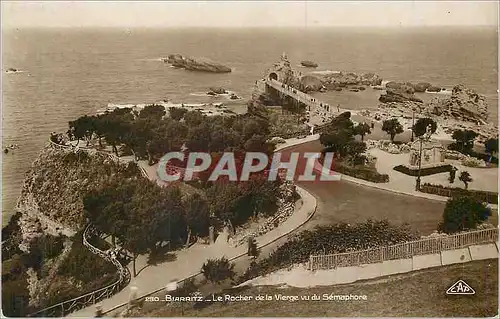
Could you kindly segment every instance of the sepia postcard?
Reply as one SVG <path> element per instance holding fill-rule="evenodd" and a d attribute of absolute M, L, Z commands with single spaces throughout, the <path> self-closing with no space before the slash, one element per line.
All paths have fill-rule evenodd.
<path fill-rule="evenodd" d="M 498 317 L 498 181 L 498 38 L 499 1 L 1 1 L 2 95 L 2 254 L 1 309 L 3 317 L 474 317 Z"/>

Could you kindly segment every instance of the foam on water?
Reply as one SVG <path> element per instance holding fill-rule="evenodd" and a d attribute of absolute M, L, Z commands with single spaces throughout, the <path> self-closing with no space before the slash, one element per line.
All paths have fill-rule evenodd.
<path fill-rule="evenodd" d="M 318 74 L 322 75 L 335 74 L 341 73 L 341 71 L 326 70 L 322 70 L 320 71 L 313 71 L 310 73 Z"/>
<path fill-rule="evenodd" d="M 439 92 L 430 92 L 426 90 L 425 93 L 430 94 L 446 95 L 450 95 L 452 94 L 452 90 L 446 89 L 444 90 L 443 90 Z"/>

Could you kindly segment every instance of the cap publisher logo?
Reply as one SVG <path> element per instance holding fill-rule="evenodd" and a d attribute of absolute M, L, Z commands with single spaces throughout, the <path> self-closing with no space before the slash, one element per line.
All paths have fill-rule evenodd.
<path fill-rule="evenodd" d="M 465 282 L 463 280 L 459 280 L 450 287 L 448 289 L 445 294 L 452 295 L 473 295 L 475 294 L 475 290 Z"/>

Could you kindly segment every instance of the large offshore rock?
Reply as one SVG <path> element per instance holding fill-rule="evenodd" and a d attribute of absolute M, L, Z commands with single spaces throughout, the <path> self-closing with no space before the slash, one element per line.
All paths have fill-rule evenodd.
<path fill-rule="evenodd" d="M 218 73 L 228 73 L 232 71 L 230 67 L 223 65 L 219 63 L 206 58 L 196 58 L 186 57 L 179 54 L 172 54 L 167 57 L 163 61 L 170 64 L 175 67 L 182 68 L 187 70 L 207 72 Z"/>

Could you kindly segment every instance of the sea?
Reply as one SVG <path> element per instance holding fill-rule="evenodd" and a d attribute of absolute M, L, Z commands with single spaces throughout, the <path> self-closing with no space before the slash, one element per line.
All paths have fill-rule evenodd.
<path fill-rule="evenodd" d="M 14 143 L 20 147 L 2 155 L 2 218 L 3 224 L 13 215 L 24 177 L 38 153 L 47 142 L 51 132 L 66 132 L 69 121 L 86 114 L 92 114 L 110 104 L 131 104 L 150 103 L 166 99 L 176 103 L 198 103 L 221 102 L 231 104 L 226 97 L 210 97 L 204 94 L 211 87 L 223 87 L 243 98 L 240 102 L 232 103 L 232 108 L 244 111 L 246 99 L 250 98 L 255 81 L 262 78 L 268 70 L 285 52 L 293 67 L 300 68 L 300 60 L 312 60 L 319 64 L 317 71 L 377 72 L 385 81 L 424 81 L 451 90 L 455 84 L 462 83 L 486 96 L 489 103 L 491 118 L 496 121 L 498 114 L 498 37 L 496 28 L 388 28 L 380 29 L 358 28 L 292 29 L 254 28 L 242 29 L 180 28 L 176 29 L 80 28 L 2 29 L 2 149 Z M 231 67 L 233 72 L 225 74 L 201 73 L 172 68 L 160 59 L 174 53 L 197 57 L 206 57 Z M 330 104 L 353 109 L 377 108 L 380 91 L 368 89 L 362 92 L 329 92 L 321 97 Z M 19 73 L 5 73 L 8 68 L 19 69 Z M 303 74 L 311 71 L 302 67 Z"/>

